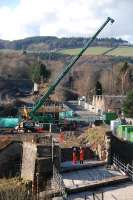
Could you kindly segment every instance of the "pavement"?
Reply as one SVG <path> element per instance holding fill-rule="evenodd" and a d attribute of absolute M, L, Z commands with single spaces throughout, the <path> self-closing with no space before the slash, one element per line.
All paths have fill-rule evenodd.
<path fill-rule="evenodd" d="M 116 186 L 116 185 L 112 187 L 112 186 L 110 187 L 102 188 L 101 187 L 99 191 L 94 191 L 94 192 L 96 195 L 96 196 L 95 200 L 102 200 L 102 191 L 103 193 L 103 200 L 133 200 L 133 183 L 123 183 L 125 184 L 121 184 Z M 73 195 L 68 196 L 68 200 L 94 200 L 93 196 L 93 192 L 89 192 L 88 190 L 88 192 L 84 192 L 76 194 L 71 194 Z"/>
<path fill-rule="evenodd" d="M 83 187 L 84 186 L 96 183 L 99 181 L 114 177 L 115 176 L 119 176 L 123 175 L 119 172 L 115 170 L 109 170 L 104 167 L 96 167 L 98 168 L 93 168 L 81 170 L 79 170 L 71 172 L 63 173 L 62 175 L 65 186 L 65 187 L 70 189 Z"/>

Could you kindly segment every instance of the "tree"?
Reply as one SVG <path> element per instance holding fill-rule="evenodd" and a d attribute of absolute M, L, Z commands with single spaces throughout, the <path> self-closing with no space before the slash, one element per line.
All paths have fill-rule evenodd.
<path fill-rule="evenodd" d="M 96 82 L 95 91 L 96 95 L 102 95 L 102 86 L 100 82 L 98 81 Z"/>
<path fill-rule="evenodd" d="M 128 117 L 132 118 L 133 116 L 133 91 L 130 91 L 127 95 L 127 96 L 123 104 L 123 111 L 126 117 Z"/>
<path fill-rule="evenodd" d="M 40 64 L 40 72 L 41 80 L 44 81 L 42 82 L 47 81 L 51 74 L 50 70 L 47 69 L 45 64 L 41 63 Z"/>
<path fill-rule="evenodd" d="M 32 81 L 36 83 L 40 83 L 40 67 L 39 63 L 35 61 L 31 67 L 30 74 Z"/>
<path fill-rule="evenodd" d="M 124 96 L 125 90 L 124 92 L 124 87 L 127 74 L 129 70 L 129 66 L 127 62 L 125 62 L 122 67 L 120 71 L 121 85 L 122 96 L 123 94 Z"/>
<path fill-rule="evenodd" d="M 35 61 L 33 65 L 31 67 L 31 77 L 32 81 L 39 84 L 41 80 L 42 82 L 46 81 L 47 81 L 47 80 L 50 76 L 51 75 L 50 71 L 46 68 L 45 64 L 44 64 L 41 62 L 40 61 L 38 62 Z"/>

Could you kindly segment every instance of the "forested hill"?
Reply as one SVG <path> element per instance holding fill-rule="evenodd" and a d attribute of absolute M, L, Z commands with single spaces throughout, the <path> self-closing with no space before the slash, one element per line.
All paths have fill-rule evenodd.
<path fill-rule="evenodd" d="M 87 38 L 83 38 L 79 37 L 75 38 L 60 38 L 49 36 L 38 36 L 36 37 L 31 37 L 19 40 L 10 41 L 6 40 L 0 40 L 0 49 L 5 49 L 24 50 L 50 50 L 72 48 L 78 48 L 83 47 L 84 43 L 89 39 Z M 128 42 L 124 40 L 120 39 L 110 38 L 98 38 L 100 39 L 96 39 L 93 43 L 93 46 L 99 46 L 112 47 L 116 47 L 116 46 L 128 44 Z"/>

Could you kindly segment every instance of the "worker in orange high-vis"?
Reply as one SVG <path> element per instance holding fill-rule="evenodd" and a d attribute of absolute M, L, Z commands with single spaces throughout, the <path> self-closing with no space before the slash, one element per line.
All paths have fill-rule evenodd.
<path fill-rule="evenodd" d="M 64 133 L 62 131 L 60 134 L 59 141 L 60 139 L 60 143 L 64 143 Z"/>
<path fill-rule="evenodd" d="M 84 158 L 84 150 L 81 146 L 80 148 L 80 164 L 83 164 Z"/>
<path fill-rule="evenodd" d="M 77 162 L 77 149 L 75 148 L 73 148 L 73 152 L 72 159 L 73 164 L 76 164 Z"/>

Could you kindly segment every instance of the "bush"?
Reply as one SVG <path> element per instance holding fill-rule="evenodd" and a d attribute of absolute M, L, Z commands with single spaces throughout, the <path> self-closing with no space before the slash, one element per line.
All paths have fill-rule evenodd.
<path fill-rule="evenodd" d="M 133 116 L 133 91 L 130 91 L 127 95 L 127 96 L 123 104 L 123 111 L 126 117 L 132 118 Z"/>
<path fill-rule="evenodd" d="M 17 179 L 2 179 L 0 182 L 0 200 L 30 200 L 34 199 L 32 197 L 31 188 L 29 183 L 27 183 L 20 181 Z"/>

